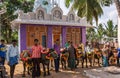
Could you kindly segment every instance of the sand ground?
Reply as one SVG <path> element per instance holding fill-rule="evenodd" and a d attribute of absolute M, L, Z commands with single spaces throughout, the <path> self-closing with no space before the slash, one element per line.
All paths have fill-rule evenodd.
<path fill-rule="evenodd" d="M 57 73 L 53 70 L 49 71 L 51 72 L 51 75 L 49 76 L 44 77 L 47 78 L 89 78 L 85 76 L 83 72 L 84 70 L 84 69 L 79 67 L 79 68 L 74 71 L 70 71 L 69 69 L 65 70 L 60 69 L 60 72 Z M 14 73 L 14 78 L 32 78 L 31 75 L 27 75 L 26 73 L 26 77 L 22 77 L 22 75 L 23 67 L 21 61 L 17 66 L 16 64 L 15 75 Z M 10 78 L 10 77 L 9 74 L 10 75 L 9 71 L 10 69 L 8 65 L 5 65 L 6 69 L 7 73 L 8 71 L 8 78 Z M 42 75 L 40 78 L 44 78 Z"/>

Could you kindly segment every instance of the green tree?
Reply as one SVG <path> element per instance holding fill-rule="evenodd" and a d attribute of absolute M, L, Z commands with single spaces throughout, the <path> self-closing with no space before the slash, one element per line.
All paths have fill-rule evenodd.
<path fill-rule="evenodd" d="M 11 28 L 11 23 L 10 22 L 17 18 L 17 15 L 14 15 L 15 11 L 19 10 L 19 9 L 24 11 L 25 12 L 32 11 L 34 3 L 34 0 L 4 0 L 4 2 L 3 2 L 5 7 L 6 7 L 7 12 L 1 15 L 0 19 L 1 29 L 1 34 L 3 38 L 4 39 L 8 42 L 10 42 L 13 37 L 14 39 L 13 35 L 14 37 L 13 33 L 14 33 Z M 2 8 L 1 6 L 0 8 Z"/>
<path fill-rule="evenodd" d="M 76 10 L 77 11 L 77 15 L 81 17 L 86 17 L 87 18 L 87 22 L 88 20 L 92 25 L 92 22 L 95 18 L 96 23 L 98 23 L 98 19 L 103 13 L 102 7 L 100 6 L 108 6 L 112 3 L 111 0 L 65 0 L 65 3 L 66 7 L 69 7 L 71 3 L 71 8 L 72 10 Z"/>
<path fill-rule="evenodd" d="M 96 34 L 97 36 L 95 29 L 96 28 L 87 28 L 87 35 L 86 36 L 87 40 L 92 41 L 95 39 L 96 39 Z"/>
<path fill-rule="evenodd" d="M 102 24 L 99 24 L 97 28 L 95 29 L 97 29 L 96 32 L 97 35 L 96 36 L 100 43 L 105 35 L 105 29 L 104 29 Z"/>
<path fill-rule="evenodd" d="M 106 23 L 108 24 L 104 24 L 105 28 L 105 35 L 108 37 L 118 37 L 116 35 L 117 29 L 117 25 L 114 25 L 112 20 L 110 20 Z"/>

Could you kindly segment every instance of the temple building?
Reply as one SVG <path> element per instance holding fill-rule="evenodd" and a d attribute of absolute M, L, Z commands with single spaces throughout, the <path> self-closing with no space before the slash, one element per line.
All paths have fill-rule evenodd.
<path fill-rule="evenodd" d="M 72 41 L 75 45 L 80 43 L 78 42 L 82 41 L 85 45 L 86 39 L 86 27 L 92 27 L 86 20 L 86 18 L 81 18 L 76 15 L 74 11 L 69 11 L 67 15 L 63 15 L 63 11 L 56 2 L 53 1 L 55 0 L 35 0 L 34 11 L 32 12 L 24 13 L 23 11 L 19 11 L 18 14 L 18 18 L 13 21 L 12 22 L 12 26 L 13 28 L 17 28 L 19 31 L 19 43 L 20 51 L 30 48 L 34 43 L 34 39 L 39 39 L 40 43 L 41 44 L 45 47 L 52 48 L 57 38 L 58 39 L 61 41 L 59 42 L 61 47 L 64 47 L 66 41 Z M 47 2 L 44 2 L 45 1 Z"/>

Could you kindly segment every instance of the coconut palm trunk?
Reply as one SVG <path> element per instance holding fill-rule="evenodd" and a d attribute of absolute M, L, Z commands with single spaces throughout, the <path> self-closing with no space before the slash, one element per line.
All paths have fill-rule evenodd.
<path fill-rule="evenodd" d="M 114 4 L 115 3 L 118 14 L 118 39 L 119 49 L 120 47 L 120 1 L 118 0 L 114 0 Z"/>

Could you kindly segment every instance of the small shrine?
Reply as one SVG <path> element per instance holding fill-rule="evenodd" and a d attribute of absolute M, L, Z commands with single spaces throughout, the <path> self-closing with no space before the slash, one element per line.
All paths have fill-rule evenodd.
<path fill-rule="evenodd" d="M 43 4 L 41 4 L 35 8 L 33 12 L 24 13 L 23 11 L 19 11 L 18 14 L 18 18 L 13 21 L 12 22 L 12 26 L 13 28 L 17 28 L 19 31 L 19 43 L 20 51 L 24 50 L 25 49 L 30 48 L 34 43 L 34 39 L 38 39 L 41 45 L 45 47 L 52 48 L 57 38 L 58 39 L 61 41 L 59 42 L 61 47 L 64 47 L 66 41 L 71 41 L 76 45 L 80 43 L 81 40 L 85 45 L 86 39 L 86 27 L 92 27 L 86 20 L 86 18 L 81 18 L 77 16 L 76 15 L 74 11 L 69 11 L 67 15 L 63 15 L 63 10 L 58 6 L 60 5 L 51 5 L 52 4 L 50 1 L 52 0 L 45 0 L 49 3 L 45 3 L 48 4 L 44 6 L 46 6 L 50 3 L 51 6 L 50 9 L 52 10 L 47 11 L 48 7 L 49 8 L 49 6 L 46 8 L 41 5 Z M 43 0 L 39 0 L 41 3 L 41 1 L 45 1 Z"/>

